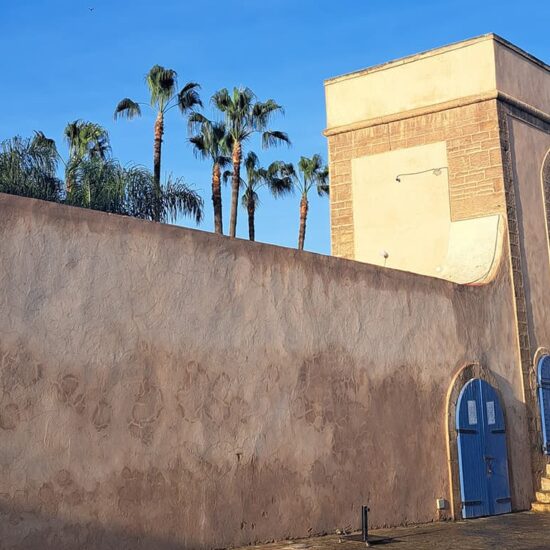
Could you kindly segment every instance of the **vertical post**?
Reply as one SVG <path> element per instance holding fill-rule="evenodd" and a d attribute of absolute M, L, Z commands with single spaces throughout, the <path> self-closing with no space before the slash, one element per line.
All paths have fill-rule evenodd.
<path fill-rule="evenodd" d="M 369 510 L 368 506 L 364 505 L 362 507 L 362 536 L 363 540 L 366 544 L 366 546 L 369 546 L 368 535 L 368 514 Z"/>

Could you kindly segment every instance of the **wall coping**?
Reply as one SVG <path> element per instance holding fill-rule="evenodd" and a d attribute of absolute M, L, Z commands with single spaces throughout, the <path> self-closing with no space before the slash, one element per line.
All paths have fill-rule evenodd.
<path fill-rule="evenodd" d="M 494 41 L 513 51 L 518 54 L 526 60 L 536 65 L 545 70 L 550 72 L 550 66 L 541 60 L 505 39 L 494 33 L 488 33 L 467 39 L 400 58 L 366 68 L 351 72 L 324 80 L 325 87 L 342 81 L 364 76 L 364 75 L 389 69 L 439 55 L 478 43 L 490 40 Z"/>
<path fill-rule="evenodd" d="M 76 225 L 87 225 L 90 233 L 112 233 L 144 235 L 159 241 L 177 238 L 184 238 L 196 240 L 198 246 L 220 246 L 223 240 L 223 252 L 235 258 L 242 253 L 252 257 L 260 254 L 271 261 L 290 261 L 307 268 L 331 272 L 335 272 L 335 278 L 339 276 L 351 279 L 369 280 L 381 277 L 393 279 L 396 284 L 402 284 L 405 288 L 409 284 L 424 286 L 432 292 L 445 291 L 467 286 L 428 276 L 338 257 L 311 252 L 265 243 L 255 242 L 239 238 L 235 239 L 202 230 L 143 220 L 125 216 L 19 196 L 0 193 L 0 210 L 5 218 L 11 210 L 13 217 L 46 218 Z M 473 288 L 480 288 L 474 284 Z"/>

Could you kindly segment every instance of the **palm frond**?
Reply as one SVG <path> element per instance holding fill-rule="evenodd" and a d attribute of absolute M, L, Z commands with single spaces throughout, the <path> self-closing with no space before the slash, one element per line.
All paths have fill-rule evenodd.
<path fill-rule="evenodd" d="M 325 166 L 319 170 L 317 177 L 317 191 L 319 196 L 328 196 L 330 192 L 329 179 L 329 171 L 327 166 Z"/>
<path fill-rule="evenodd" d="M 154 65 L 147 74 L 145 79 L 150 92 L 151 100 L 151 106 L 155 107 L 156 106 L 162 111 L 169 101 L 175 94 L 177 85 L 177 75 L 176 71 L 158 65 Z"/>
<path fill-rule="evenodd" d="M 196 157 L 204 158 L 208 157 L 208 151 L 204 136 L 200 134 L 190 137 L 188 140 L 193 147 L 193 152 Z"/>
<path fill-rule="evenodd" d="M 261 131 L 266 129 L 273 115 L 276 113 L 284 114 L 284 108 L 271 99 L 264 102 L 256 102 L 253 106 L 251 114 L 252 118 L 252 122 L 256 130 Z"/>
<path fill-rule="evenodd" d="M 228 88 L 224 88 L 214 93 L 211 99 L 212 104 L 220 111 L 224 113 L 228 110 L 231 103 L 231 98 L 227 89 Z"/>
<path fill-rule="evenodd" d="M 36 132 L 32 139 L 24 139 L 18 136 L 0 143 L 0 192 L 52 201 L 61 201 L 62 183 L 57 176 L 58 156 L 53 140 L 49 140 L 40 132 Z"/>
<path fill-rule="evenodd" d="M 175 221 L 179 213 L 193 217 L 196 223 L 201 223 L 203 216 L 203 200 L 197 192 L 184 183 L 181 178 L 174 179 L 170 176 L 162 192 L 162 202 L 163 220 L 171 219 Z"/>
<path fill-rule="evenodd" d="M 273 146 L 277 146 L 285 143 L 289 146 L 292 145 L 288 136 L 285 132 L 277 131 L 264 131 L 262 134 L 262 147 L 265 149 Z"/>
<path fill-rule="evenodd" d="M 211 123 L 206 116 L 196 111 L 192 111 L 188 117 L 188 133 L 199 131 L 202 125 Z"/>
<path fill-rule="evenodd" d="M 141 109 L 138 103 L 133 101 L 129 98 L 123 98 L 117 105 L 115 109 L 114 115 L 114 119 L 120 118 L 124 118 L 131 119 L 141 116 Z"/>
<path fill-rule="evenodd" d="M 194 107 L 198 106 L 202 107 L 203 105 L 198 92 L 200 88 L 200 84 L 193 82 L 188 82 L 182 89 L 178 94 L 177 99 L 177 103 L 180 110 L 184 115 L 186 113 Z"/>
<path fill-rule="evenodd" d="M 256 191 L 249 187 L 247 187 L 241 198 L 241 203 L 242 207 L 246 209 L 251 208 L 255 210 L 260 206 L 260 200 L 258 195 Z"/>

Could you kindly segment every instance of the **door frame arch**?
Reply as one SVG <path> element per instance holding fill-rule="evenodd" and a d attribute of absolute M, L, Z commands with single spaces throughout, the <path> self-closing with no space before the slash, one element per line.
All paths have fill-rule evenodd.
<path fill-rule="evenodd" d="M 507 426 L 506 407 L 496 378 L 488 368 L 476 362 L 466 364 L 460 368 L 453 378 L 447 394 L 447 417 L 446 421 L 447 441 L 447 450 L 450 486 L 450 510 L 453 520 L 462 519 L 460 479 L 456 422 L 456 414 L 459 395 L 467 382 L 473 378 L 478 378 L 484 380 L 494 388 L 500 400 L 505 422 Z M 510 457 L 508 456 L 510 487 L 513 487 L 513 477 L 511 468 Z M 509 452 L 509 436 L 507 430 L 506 435 L 508 454 Z"/>

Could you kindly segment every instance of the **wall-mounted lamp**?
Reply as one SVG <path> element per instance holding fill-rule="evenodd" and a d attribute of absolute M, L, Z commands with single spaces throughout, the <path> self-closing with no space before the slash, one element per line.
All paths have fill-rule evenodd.
<path fill-rule="evenodd" d="M 440 167 L 432 168 L 425 170 L 417 172 L 409 173 L 398 174 L 395 179 L 397 182 L 401 182 L 402 180 L 401 178 L 405 176 L 413 176 L 430 172 L 432 172 L 432 174 L 437 176 L 441 175 L 443 169 L 444 170 L 448 170 L 448 166 L 443 166 L 445 167 Z"/>

